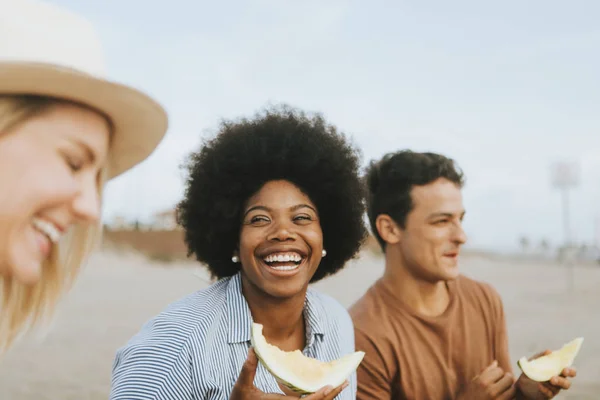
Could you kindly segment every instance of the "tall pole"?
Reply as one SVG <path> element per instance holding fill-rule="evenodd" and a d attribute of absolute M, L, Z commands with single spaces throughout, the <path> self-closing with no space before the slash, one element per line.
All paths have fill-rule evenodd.
<path fill-rule="evenodd" d="M 553 186 L 561 192 L 563 225 L 564 234 L 563 255 L 563 264 L 566 270 L 567 275 L 566 279 L 567 289 L 568 293 L 573 293 L 575 288 L 575 263 L 573 250 L 573 242 L 571 234 L 569 200 L 569 189 L 574 188 L 579 185 L 579 168 L 576 162 L 561 161 L 554 163 L 552 171 L 552 180 Z"/>
<path fill-rule="evenodd" d="M 573 294 L 574 290 L 574 264 L 572 255 L 572 243 L 570 227 L 569 200 L 568 192 L 569 188 L 565 186 L 562 189 L 563 211 L 563 217 L 564 239 L 566 254 L 566 259 L 568 292 Z"/>
<path fill-rule="evenodd" d="M 571 245 L 570 223 L 569 222 L 569 205 L 568 188 L 564 187 L 562 190 L 563 210 L 563 218 L 564 240 L 566 245 Z"/>
<path fill-rule="evenodd" d="M 594 221 L 594 239 L 593 246 L 596 256 L 595 254 L 596 259 L 594 260 L 599 263 L 600 263 L 600 216 L 597 214 Z"/>

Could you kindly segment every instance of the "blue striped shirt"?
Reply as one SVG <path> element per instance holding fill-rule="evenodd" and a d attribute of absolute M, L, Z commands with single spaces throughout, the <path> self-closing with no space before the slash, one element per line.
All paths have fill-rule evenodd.
<path fill-rule="evenodd" d="M 118 350 L 113 366 L 110 400 L 155 400 L 228 399 L 245 361 L 250 344 L 252 318 L 249 307 L 241 290 L 241 277 L 239 273 L 233 277 L 221 279 L 209 287 L 188 296 L 170 305 L 161 313 L 145 324 L 140 331 L 123 347 Z M 331 297 L 309 289 L 306 296 L 304 314 L 306 325 L 306 345 L 303 351 L 305 355 L 324 361 L 330 361 L 355 351 L 353 325 L 347 310 Z M 262 392 L 283 394 L 274 377 L 259 363 L 254 383 Z M 356 373 L 349 378 L 350 384 L 335 400 L 356 399 Z"/>

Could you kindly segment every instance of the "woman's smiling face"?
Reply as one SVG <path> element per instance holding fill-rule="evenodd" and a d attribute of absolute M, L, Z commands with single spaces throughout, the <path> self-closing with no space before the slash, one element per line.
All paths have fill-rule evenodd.
<path fill-rule="evenodd" d="M 108 156 L 110 139 L 110 126 L 105 117 L 87 108 L 68 103 L 59 103 L 18 125 L 9 132 L 0 132 L 0 180 L 2 188 L 0 192 L 0 275 L 13 277 L 23 284 L 34 284 L 41 279 L 44 262 L 56 248 L 60 238 L 74 223 L 96 223 L 100 217 L 100 194 L 99 190 L 100 172 L 105 165 Z"/>
<path fill-rule="evenodd" d="M 289 298 L 305 291 L 321 260 L 323 247 L 323 236 L 316 207 L 312 201 L 295 185 L 286 180 L 277 180 L 268 182 L 248 200 L 244 212 L 240 234 L 239 255 L 245 280 L 261 292 L 275 298 Z"/>

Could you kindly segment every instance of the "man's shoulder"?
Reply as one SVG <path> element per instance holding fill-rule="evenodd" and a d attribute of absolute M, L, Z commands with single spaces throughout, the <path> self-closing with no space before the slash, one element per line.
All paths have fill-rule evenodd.
<path fill-rule="evenodd" d="M 378 282 L 376 282 L 355 302 L 350 306 L 349 311 L 354 327 L 357 336 L 367 336 L 371 339 L 375 339 L 382 335 L 386 335 L 388 331 L 387 326 L 390 320 L 388 317 L 388 307 L 386 307 L 386 302 L 382 301 Z"/>
<path fill-rule="evenodd" d="M 457 281 L 463 291 L 471 291 L 480 293 L 485 294 L 489 296 L 499 296 L 498 291 L 488 282 L 470 277 L 462 274 L 457 278 Z"/>
<path fill-rule="evenodd" d="M 490 283 L 469 277 L 461 274 L 457 279 L 457 286 L 461 296 L 465 301 L 473 303 L 478 303 L 484 306 L 493 307 L 501 306 L 502 300 L 499 293 Z"/>
<path fill-rule="evenodd" d="M 355 301 L 349 308 L 349 312 L 353 319 L 359 316 L 367 316 L 371 314 L 374 309 L 380 310 L 382 308 L 378 307 L 381 303 L 381 294 L 380 281 L 378 280 L 368 287 L 364 294 Z"/>

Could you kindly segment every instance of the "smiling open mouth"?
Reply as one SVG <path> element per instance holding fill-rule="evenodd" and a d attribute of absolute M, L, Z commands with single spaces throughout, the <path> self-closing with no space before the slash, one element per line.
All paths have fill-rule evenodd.
<path fill-rule="evenodd" d="M 53 224 L 42 219 L 38 218 L 34 218 L 32 222 L 34 228 L 47 237 L 53 243 L 57 243 L 60 239 L 61 233 L 57 227 Z"/>
<path fill-rule="evenodd" d="M 274 253 L 267 256 L 263 258 L 264 263 L 275 270 L 280 271 L 292 271 L 299 268 L 300 265 L 304 259 L 301 255 L 295 252 L 286 252 L 284 253 Z"/>

